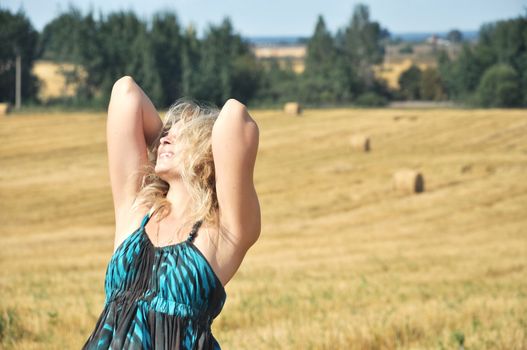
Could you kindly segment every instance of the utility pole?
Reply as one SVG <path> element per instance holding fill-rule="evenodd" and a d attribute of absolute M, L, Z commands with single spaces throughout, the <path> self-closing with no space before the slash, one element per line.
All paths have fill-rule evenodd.
<path fill-rule="evenodd" d="M 21 103 L 21 58 L 20 54 L 17 53 L 16 60 L 16 80 L 15 103 L 15 107 L 16 109 L 20 109 Z"/>

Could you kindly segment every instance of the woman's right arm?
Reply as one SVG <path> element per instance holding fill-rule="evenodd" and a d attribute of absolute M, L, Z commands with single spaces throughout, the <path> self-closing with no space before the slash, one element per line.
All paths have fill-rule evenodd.
<path fill-rule="evenodd" d="M 124 76 L 114 83 L 108 108 L 107 129 L 107 145 L 110 177 L 113 199 L 116 226 L 116 232 L 120 232 L 120 224 L 125 224 L 119 218 L 127 214 L 140 187 L 141 177 L 135 172 L 148 162 L 147 151 L 147 146 L 156 139 L 162 127 L 162 121 L 151 101 L 130 76 Z"/>

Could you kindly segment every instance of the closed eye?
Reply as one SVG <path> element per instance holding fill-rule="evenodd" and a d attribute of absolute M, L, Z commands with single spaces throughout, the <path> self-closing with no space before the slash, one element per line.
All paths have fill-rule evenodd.
<path fill-rule="evenodd" d="M 165 126 L 165 127 L 162 131 L 160 135 L 160 139 L 161 138 L 167 135 L 171 129 L 173 125 L 174 125 L 178 122 L 179 122 L 180 119 L 177 120 L 173 123 L 169 125 Z"/>

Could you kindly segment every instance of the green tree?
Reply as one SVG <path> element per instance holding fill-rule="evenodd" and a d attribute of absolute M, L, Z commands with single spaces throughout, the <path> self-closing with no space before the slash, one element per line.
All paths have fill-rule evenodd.
<path fill-rule="evenodd" d="M 207 29 L 201 45 L 200 64 L 199 70 L 200 74 L 197 90 L 197 97 L 221 105 L 229 98 L 233 97 L 238 99 L 245 103 L 253 97 L 256 92 L 258 85 L 258 79 L 255 58 L 251 52 L 247 43 L 243 41 L 240 35 L 235 33 L 230 20 L 227 18 L 218 26 L 211 26 Z"/>
<path fill-rule="evenodd" d="M 433 68 L 428 68 L 421 72 L 420 88 L 419 93 L 421 99 L 426 100 L 432 100 L 437 101 L 446 99 L 446 96 L 441 78 L 437 69 Z"/>
<path fill-rule="evenodd" d="M 99 89 L 109 64 L 105 60 L 105 49 L 102 45 L 99 30 L 100 25 L 93 17 L 91 12 L 85 15 L 77 8 L 70 6 L 68 11 L 59 15 L 44 27 L 39 44 L 41 53 L 43 58 L 55 61 L 72 63 L 74 67 L 72 71 L 63 71 L 67 82 L 77 87 L 77 91 L 75 100 L 87 102 L 92 100 L 95 95 L 100 94 Z"/>
<path fill-rule="evenodd" d="M 32 69 L 34 61 L 36 57 L 36 50 L 38 38 L 38 34 L 31 24 L 29 20 L 23 12 L 12 14 L 9 10 L 0 9 L 0 101 L 15 102 L 16 56 L 20 54 L 21 60 L 21 95 L 23 99 L 29 99 L 36 100 L 36 95 L 38 87 L 38 82 L 35 76 L 32 75 Z"/>
<path fill-rule="evenodd" d="M 494 65 L 486 70 L 477 89 L 478 98 L 481 104 L 486 107 L 512 107 L 521 105 L 522 97 L 520 91 L 520 81 L 519 76 L 515 69 L 511 66 L 506 64 L 499 63 Z"/>
<path fill-rule="evenodd" d="M 305 63 L 305 73 L 309 75 L 326 75 L 328 71 L 330 71 L 334 62 L 335 54 L 335 46 L 331 34 L 327 29 L 323 17 L 319 15 L 316 25 L 314 33 L 307 43 L 307 49 Z"/>
<path fill-rule="evenodd" d="M 258 102 L 265 104 L 280 104 L 292 100 L 300 100 L 299 87 L 299 76 L 293 70 L 291 66 L 287 64 L 282 67 L 276 58 L 271 58 L 263 68 L 262 66 L 263 72 L 256 98 Z"/>
<path fill-rule="evenodd" d="M 199 71 L 201 56 L 200 57 L 201 44 L 197 37 L 196 31 L 193 26 L 189 26 L 183 35 L 182 55 L 181 60 L 182 70 L 181 87 L 183 95 L 189 97 L 196 97 L 199 90 L 198 82 L 199 84 Z"/>
<path fill-rule="evenodd" d="M 59 15 L 45 26 L 40 37 L 40 41 L 39 45 L 42 51 L 41 55 L 43 59 L 51 60 L 61 62 L 80 62 L 82 58 L 81 44 L 84 40 L 82 26 L 83 28 L 84 17 L 79 9 L 71 6 L 68 11 Z"/>
<path fill-rule="evenodd" d="M 382 62 L 384 57 L 384 47 L 383 43 L 387 32 L 383 31 L 379 23 L 371 21 L 368 6 L 361 4 L 357 4 L 354 9 L 349 25 L 344 30 L 341 36 L 341 45 L 346 55 L 348 64 L 358 69 L 358 74 L 366 89 L 370 89 L 373 85 L 374 81 L 374 77 L 371 66 Z"/>
<path fill-rule="evenodd" d="M 161 75 L 161 70 L 155 54 L 156 44 L 152 38 L 152 33 L 148 32 L 146 27 L 141 27 L 138 34 L 131 44 L 131 51 L 135 53 L 129 59 L 126 63 L 127 74 L 132 75 L 153 102 L 158 107 L 165 107 L 171 103 L 167 99 L 167 92 L 163 86 L 163 81 Z"/>
<path fill-rule="evenodd" d="M 513 19 L 504 21 L 499 21 L 486 26 L 481 43 L 477 46 L 484 48 L 492 53 L 494 60 L 487 65 L 487 69 L 491 64 L 502 63 L 510 65 L 519 75 L 520 92 L 522 90 L 522 105 L 527 107 L 527 15 Z"/>
<path fill-rule="evenodd" d="M 494 59 L 491 52 L 487 48 L 483 47 L 475 49 L 471 48 L 468 43 L 465 42 L 458 57 L 455 61 L 450 60 L 445 53 L 440 54 L 438 61 L 439 71 L 444 82 L 449 96 L 454 99 L 463 100 L 469 99 L 477 87 L 481 76 L 487 67 L 491 65 Z"/>
<path fill-rule="evenodd" d="M 151 50 L 150 52 L 153 57 L 153 63 L 155 66 L 149 68 L 155 70 L 161 82 L 162 93 L 159 101 L 162 106 L 167 106 L 182 95 L 183 90 L 182 83 L 182 60 L 183 38 L 176 14 L 169 12 L 155 14 L 152 23 L 152 28 L 149 37 L 151 44 Z"/>
<path fill-rule="evenodd" d="M 231 96 L 247 103 L 253 99 L 261 83 L 262 75 L 262 70 L 261 66 L 257 61 L 253 54 L 249 51 L 245 53 L 237 56 L 233 59 L 234 68 L 232 74 L 232 83 Z"/>
<path fill-rule="evenodd" d="M 131 59 L 138 54 L 137 49 L 149 49 L 149 47 L 139 48 L 135 42 L 137 37 L 143 34 L 146 29 L 146 25 L 131 11 L 126 12 L 122 11 L 112 13 L 102 20 L 100 22 L 98 30 L 98 39 L 102 49 L 99 53 L 104 64 L 103 69 L 99 72 L 90 71 L 89 74 L 97 74 L 100 82 L 100 88 L 103 99 L 108 100 L 114 83 L 119 77 L 126 75 L 136 75 L 134 69 L 138 67 Z"/>
<path fill-rule="evenodd" d="M 460 43 L 463 41 L 463 37 L 462 32 L 456 29 L 453 29 L 448 32 L 447 37 L 448 40 L 453 43 Z"/>
<path fill-rule="evenodd" d="M 421 70 L 416 65 L 412 65 L 412 66 L 402 73 L 398 80 L 399 86 L 400 91 L 403 97 L 409 100 L 415 100 L 420 99 L 420 90 L 421 74 Z"/>
<path fill-rule="evenodd" d="M 309 102 L 323 103 L 338 102 L 349 100 L 350 96 L 349 77 L 350 72 L 346 70 L 345 63 L 341 56 L 339 56 L 333 37 L 326 27 L 323 17 L 319 15 L 314 33 L 307 43 L 307 49 L 305 65 L 305 69 L 302 77 L 301 94 L 302 100 Z"/>
<path fill-rule="evenodd" d="M 505 64 L 511 67 L 517 74 L 517 79 L 512 79 L 518 83 L 520 98 L 520 105 L 527 106 L 527 17 L 523 16 L 518 18 L 481 25 L 479 32 L 479 39 L 477 45 L 464 44 L 460 54 L 456 60 L 450 60 L 443 52 L 438 58 L 439 70 L 441 77 L 445 84 L 447 92 L 450 98 L 472 101 L 478 101 L 486 105 L 485 99 L 481 96 L 486 94 L 479 89 L 487 90 L 487 84 L 482 84 L 482 78 L 490 68 L 497 64 Z M 501 74 L 508 76 L 511 72 L 505 74 L 505 69 L 492 69 L 494 79 Z M 507 84 L 501 88 L 506 89 Z M 495 105 L 497 101 L 490 104 Z M 516 96 L 512 100 L 516 101 Z"/>
<path fill-rule="evenodd" d="M 81 34 L 77 43 L 80 47 L 80 61 L 78 62 L 87 73 L 85 79 L 79 79 L 79 87 L 77 91 L 77 95 L 80 100 L 89 101 L 96 99 L 99 101 L 105 101 L 105 97 L 102 93 L 101 88 L 102 83 L 106 77 L 106 73 L 109 68 L 109 63 L 107 57 L 104 39 L 100 30 L 102 19 L 96 20 L 91 12 L 82 19 L 80 30 Z"/>
<path fill-rule="evenodd" d="M 132 12 L 117 12 L 94 19 L 91 13 L 85 16 L 73 7 L 68 12 L 59 16 L 46 27 L 42 42 L 42 49 L 46 56 L 58 60 L 66 60 L 82 66 L 87 73 L 87 78 L 79 83 L 78 95 L 82 98 L 102 105 L 106 104 L 114 81 L 124 75 L 132 75 L 150 96 L 157 105 L 166 106 L 182 95 L 210 101 L 220 105 L 231 96 L 246 102 L 254 96 L 260 83 L 262 70 L 249 48 L 239 35 L 234 32 L 230 20 L 226 19 L 218 26 L 210 26 L 202 40 L 198 40 L 193 30 L 182 33 L 175 13 L 156 13 L 149 23 L 142 21 Z"/>

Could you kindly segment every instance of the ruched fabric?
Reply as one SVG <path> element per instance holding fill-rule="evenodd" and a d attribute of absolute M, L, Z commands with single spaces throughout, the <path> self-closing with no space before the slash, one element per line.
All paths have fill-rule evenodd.
<path fill-rule="evenodd" d="M 145 226 L 151 215 L 146 213 L 139 228 L 126 238 L 115 251 L 108 264 L 105 279 L 105 303 L 94 330 L 85 343 L 82 349 L 110 349 L 114 350 L 129 349 L 183 350 L 190 349 L 208 349 L 219 350 L 220 346 L 211 332 L 212 321 L 221 311 L 226 299 L 226 291 L 205 257 L 193 243 L 193 239 L 201 223 L 197 221 L 187 240 L 170 246 L 158 247 L 153 245 L 145 230 Z"/>

